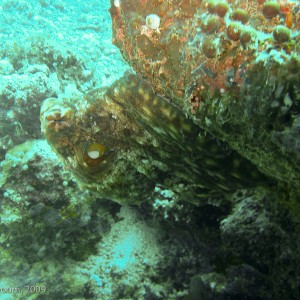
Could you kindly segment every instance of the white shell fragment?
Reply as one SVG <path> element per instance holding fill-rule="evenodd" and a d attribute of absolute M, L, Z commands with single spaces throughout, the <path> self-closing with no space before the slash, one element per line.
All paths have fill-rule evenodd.
<path fill-rule="evenodd" d="M 118 8 L 121 6 L 121 0 L 114 0 L 114 6 Z"/>
<path fill-rule="evenodd" d="M 146 18 L 146 25 L 150 28 L 154 30 L 158 29 L 160 25 L 160 17 L 156 14 L 149 14 Z"/>

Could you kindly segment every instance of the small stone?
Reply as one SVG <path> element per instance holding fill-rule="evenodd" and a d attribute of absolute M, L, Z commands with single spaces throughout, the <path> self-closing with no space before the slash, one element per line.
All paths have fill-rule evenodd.
<path fill-rule="evenodd" d="M 233 12 L 232 17 L 232 19 L 236 21 L 240 21 L 241 23 L 245 24 L 247 23 L 249 19 L 249 15 L 248 12 L 242 9 L 237 9 Z"/>
<path fill-rule="evenodd" d="M 230 24 L 227 28 L 227 35 L 230 39 L 234 41 L 238 41 L 240 38 L 241 31 L 240 27 L 238 23 L 234 23 L 234 22 Z"/>
<path fill-rule="evenodd" d="M 278 2 L 274 1 L 269 1 L 265 3 L 264 2 L 263 11 L 262 9 L 263 15 L 267 18 L 273 18 L 277 16 L 279 14 L 280 10 L 280 6 Z"/>
<path fill-rule="evenodd" d="M 247 48 L 252 44 L 255 42 L 256 36 L 256 32 L 253 30 L 249 30 L 242 32 L 242 33 L 240 37 L 240 41 L 243 47 L 243 48 Z"/>
<path fill-rule="evenodd" d="M 205 19 L 201 25 L 201 28 L 204 33 L 210 34 L 216 32 L 218 30 L 219 26 L 217 17 L 213 16 L 211 17 L 207 17 L 209 18 Z"/>
<path fill-rule="evenodd" d="M 282 25 L 279 25 L 274 29 L 273 34 L 274 39 L 279 43 L 284 43 L 290 40 L 291 35 L 290 30 L 286 27 Z"/>
<path fill-rule="evenodd" d="M 228 11 L 229 10 L 229 6 L 228 3 L 224 2 L 219 2 L 216 6 L 215 10 L 219 17 L 224 17 Z"/>
<path fill-rule="evenodd" d="M 22 166 L 22 170 L 25 171 L 29 169 L 27 168 L 29 168 L 27 164 L 26 164 Z"/>
<path fill-rule="evenodd" d="M 218 50 L 216 41 L 211 40 L 209 39 L 205 39 L 202 45 L 202 50 L 204 54 L 207 58 L 213 58 L 217 56 Z"/>
<path fill-rule="evenodd" d="M 4 75 L 8 75 L 13 73 L 14 71 L 13 65 L 7 60 L 3 59 L 1 60 L 0 61 L 0 73 Z"/>
<path fill-rule="evenodd" d="M 207 4 L 207 8 L 210 14 L 211 12 L 211 14 L 215 13 L 216 9 L 216 2 L 213 0 L 209 1 Z"/>

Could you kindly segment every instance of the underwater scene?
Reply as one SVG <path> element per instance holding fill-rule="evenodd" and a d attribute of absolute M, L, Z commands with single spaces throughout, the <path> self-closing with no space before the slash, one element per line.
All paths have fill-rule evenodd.
<path fill-rule="evenodd" d="M 0 300 L 83 300 L 300 300 L 300 0 L 66 0 L 0 0 L 0 285 Z"/>

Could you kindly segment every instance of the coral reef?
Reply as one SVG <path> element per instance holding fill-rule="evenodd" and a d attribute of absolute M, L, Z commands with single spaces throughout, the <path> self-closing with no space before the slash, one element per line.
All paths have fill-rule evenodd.
<path fill-rule="evenodd" d="M 19 257 L 26 256 L 27 260 L 34 261 L 53 254 L 57 255 L 59 251 L 80 257 L 84 257 L 84 252 L 90 248 L 85 246 L 100 239 L 102 235 L 85 235 L 87 239 L 83 238 L 85 231 L 91 230 L 90 226 L 94 227 L 98 221 L 98 226 L 103 228 L 104 233 L 109 227 L 109 223 L 105 225 L 105 219 L 99 220 L 92 208 L 93 195 L 85 192 L 75 191 L 75 180 L 70 178 L 70 174 L 61 171 L 61 167 L 55 154 L 49 151 L 49 147 L 45 141 L 28 141 L 23 144 L 17 145 L 8 152 L 5 159 L 1 164 L 2 170 L 1 187 L 3 191 L 1 224 L 2 228 L 1 233 L 2 241 L 10 251 Z M 47 173 L 42 171 L 47 163 Z M 53 185 L 58 187 L 52 190 Z"/>
<path fill-rule="evenodd" d="M 219 300 L 229 299 L 282 300 L 299 299 L 300 166 L 299 161 L 300 117 L 299 1 L 289 0 L 276 1 L 174 0 L 111 1 L 114 40 L 125 59 L 135 71 L 118 78 L 128 67 L 119 60 L 120 54 L 107 42 L 110 38 L 108 11 L 98 16 L 99 2 L 74 0 L 70 6 L 59 0 L 39 0 L 35 5 L 25 1 L 6 0 L 0 5 L 3 12 L 0 55 L 0 299 L 46 299 Z M 9 31 L 14 19 L 14 35 Z"/>
<path fill-rule="evenodd" d="M 73 94 L 79 94 L 86 89 L 93 88 L 93 75 L 74 55 L 62 53 L 42 39 L 38 39 L 31 43 L 31 48 L 29 49 L 17 45 L 13 43 L 6 45 L 1 54 L 5 58 L 0 61 L 0 76 L 1 80 L 0 91 L 0 147 L 3 152 L 1 159 L 6 151 L 16 145 L 24 142 L 28 139 L 37 139 L 41 138 L 39 117 L 40 105 L 44 99 L 51 96 L 53 97 L 63 93 L 68 95 Z"/>

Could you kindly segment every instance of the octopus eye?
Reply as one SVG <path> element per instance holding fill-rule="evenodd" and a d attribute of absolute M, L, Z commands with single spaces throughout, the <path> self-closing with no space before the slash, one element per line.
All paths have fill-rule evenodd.
<path fill-rule="evenodd" d="M 85 152 L 83 158 L 86 164 L 91 167 L 95 167 L 99 165 L 104 159 L 104 155 L 106 150 L 106 147 L 103 145 L 99 143 L 92 143 L 87 147 Z"/>
<path fill-rule="evenodd" d="M 99 151 L 95 150 L 91 151 L 90 151 L 87 153 L 90 158 L 94 159 L 98 159 L 101 155 Z"/>

